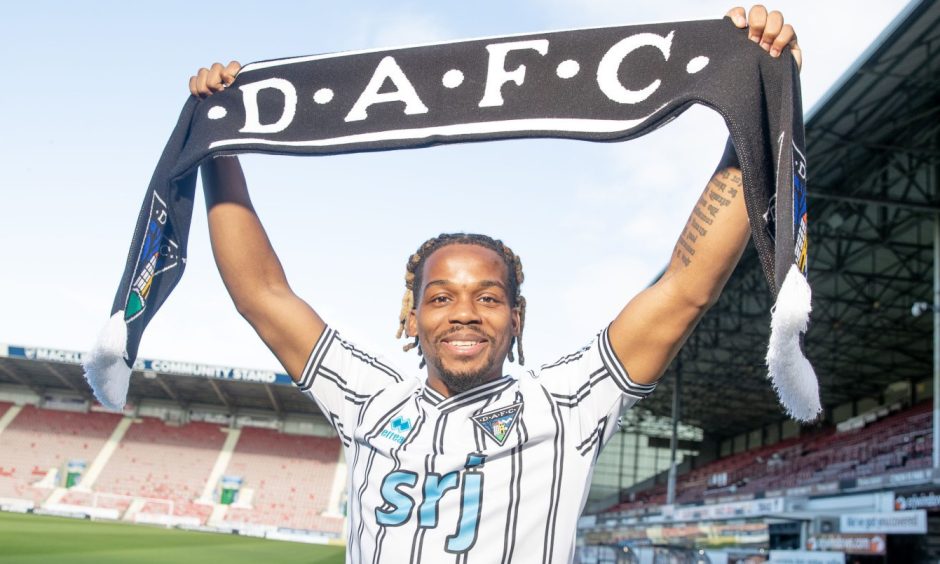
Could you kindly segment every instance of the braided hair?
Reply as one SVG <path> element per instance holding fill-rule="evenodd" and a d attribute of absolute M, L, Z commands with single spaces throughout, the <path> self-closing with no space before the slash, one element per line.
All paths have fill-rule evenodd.
<path fill-rule="evenodd" d="M 526 307 L 526 300 L 521 294 L 520 287 L 524 279 L 521 260 L 511 249 L 500 240 L 479 234 L 457 233 L 446 233 L 425 241 L 409 259 L 406 266 L 405 284 L 406 288 L 402 301 L 396 338 L 401 338 L 404 334 L 409 315 L 419 300 L 423 268 L 427 258 L 437 250 L 443 247 L 456 244 L 476 245 L 496 252 L 502 259 L 508 270 L 508 289 L 510 307 L 519 309 L 520 319 L 519 336 L 512 338 L 508 355 L 509 362 L 514 362 L 513 345 L 517 348 L 520 366 L 524 364 L 524 357 L 522 345 L 522 333 L 524 326 Z M 403 346 L 405 352 L 418 347 L 418 354 L 422 355 L 418 336 L 413 341 Z M 423 359 L 420 366 L 424 367 L 425 363 Z"/>

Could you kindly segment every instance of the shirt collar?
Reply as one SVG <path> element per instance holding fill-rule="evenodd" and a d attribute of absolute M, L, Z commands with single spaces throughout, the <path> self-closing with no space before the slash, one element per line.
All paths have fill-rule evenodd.
<path fill-rule="evenodd" d="M 501 392 L 510 386 L 516 380 L 510 375 L 505 375 L 500 378 L 490 381 L 471 389 L 446 398 L 434 389 L 425 381 L 422 394 L 425 401 L 442 411 L 450 411 L 488 398 L 497 393 Z"/>

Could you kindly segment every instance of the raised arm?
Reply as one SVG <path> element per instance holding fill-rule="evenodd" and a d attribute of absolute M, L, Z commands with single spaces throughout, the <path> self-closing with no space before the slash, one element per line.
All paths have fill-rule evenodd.
<path fill-rule="evenodd" d="M 278 359 L 293 379 L 299 379 L 311 347 L 324 330 L 324 323 L 314 310 L 291 290 L 279 260 L 252 205 L 239 161 L 236 157 L 218 157 L 203 165 L 201 171 L 207 207 L 209 230 L 213 253 L 224 283 L 239 313 L 247 320 Z M 217 63 L 209 69 L 203 69 L 190 79 L 190 90 L 194 95 L 203 97 L 219 91 L 234 80 L 239 68 L 238 63 L 234 62 L 225 67 Z"/>
<path fill-rule="evenodd" d="M 652 383 L 660 377 L 704 314 L 717 300 L 746 246 L 750 231 L 744 200 L 741 174 L 729 144 L 721 164 L 703 191 L 678 239 L 666 271 L 658 281 L 631 300 L 612 323 L 609 332 L 612 346 L 634 382 L 643 384 Z M 760 5 L 753 7 L 746 18 L 744 8 L 731 9 L 727 14 L 739 28 L 749 27 L 749 37 L 772 55 L 778 57 L 784 46 L 789 46 L 799 66 L 802 57 L 792 27 L 783 23 L 783 16 L 778 12 L 769 12 Z"/>

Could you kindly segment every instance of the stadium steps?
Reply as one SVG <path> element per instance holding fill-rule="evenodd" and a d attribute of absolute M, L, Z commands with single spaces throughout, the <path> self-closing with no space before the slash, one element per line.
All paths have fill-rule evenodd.
<path fill-rule="evenodd" d="M 72 490 L 78 492 L 90 492 L 93 485 L 101 471 L 105 466 L 133 421 L 131 417 L 124 417 L 116 426 L 110 437 L 101 449 L 90 466 L 82 476 L 79 483 Z M 63 487 L 57 487 L 43 503 L 44 507 L 59 504 L 64 499 L 71 489 Z"/>
<path fill-rule="evenodd" d="M 298 529 L 315 530 L 339 534 L 343 527 L 343 519 L 328 514 L 341 446 L 337 440 L 310 436 L 288 435 L 272 430 L 253 428 L 244 428 L 226 473 L 243 478 L 243 487 L 238 502 L 228 509 L 225 520 L 230 526 L 277 526 Z M 246 495 L 249 488 L 254 490 L 250 506 L 245 508 Z"/>
<path fill-rule="evenodd" d="M 229 464 L 236 445 L 241 435 L 241 429 L 229 429 L 221 428 L 222 432 L 227 433 L 227 436 L 208 478 L 205 483 L 202 493 L 196 502 L 201 504 L 210 505 L 214 504 L 213 495 L 215 488 Z"/>
<path fill-rule="evenodd" d="M 91 465 L 84 474 L 76 489 L 87 491 L 91 489 L 112 456 L 134 420 L 132 417 L 124 417 L 118 423 L 111 435 Z"/>
<path fill-rule="evenodd" d="M 339 511 L 342 505 L 342 495 L 346 487 L 347 477 L 347 466 L 343 449 L 339 449 L 337 460 L 334 472 L 332 486 L 331 485 L 329 500 L 325 511 L 324 516 L 339 518 L 343 518 L 343 515 Z"/>
<path fill-rule="evenodd" d="M 22 409 L 22 406 L 9 404 L 0 404 L 0 410 L 2 410 L 2 416 L 0 416 L 0 435 L 19 413 Z"/>
<path fill-rule="evenodd" d="M 207 525 L 212 526 L 221 526 L 221 523 L 224 521 L 229 505 L 218 504 L 213 507 L 212 512 L 207 520 Z"/>
<path fill-rule="evenodd" d="M 95 485 L 96 491 L 141 498 L 156 498 L 173 502 L 175 517 L 195 519 L 202 524 L 211 512 L 211 507 L 195 503 L 205 486 L 225 439 L 218 425 L 196 422 L 180 426 L 166 424 L 158 419 L 142 418 L 130 426 L 111 459 L 102 471 Z M 149 513 L 145 507 L 140 513 Z"/>
<path fill-rule="evenodd" d="M 138 497 L 131 502 L 121 516 L 121 520 L 133 521 L 136 516 L 143 511 L 147 504 L 147 500 Z"/>

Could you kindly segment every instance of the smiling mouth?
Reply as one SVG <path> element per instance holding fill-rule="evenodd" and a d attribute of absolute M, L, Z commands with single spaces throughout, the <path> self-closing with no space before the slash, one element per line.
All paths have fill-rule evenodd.
<path fill-rule="evenodd" d="M 482 338 L 468 338 L 466 337 L 460 338 L 449 337 L 441 341 L 444 347 L 453 354 L 460 356 L 469 356 L 475 354 L 485 347 L 488 341 Z"/>
<path fill-rule="evenodd" d="M 467 348 L 475 346 L 481 343 L 479 341 L 446 341 L 450 346 L 458 348 Z"/>

